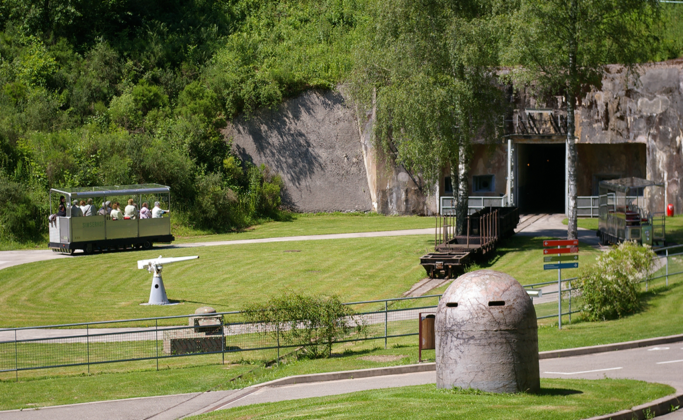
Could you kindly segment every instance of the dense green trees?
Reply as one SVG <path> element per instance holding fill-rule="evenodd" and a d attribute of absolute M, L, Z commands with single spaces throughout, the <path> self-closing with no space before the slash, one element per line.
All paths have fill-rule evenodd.
<path fill-rule="evenodd" d="M 489 69 L 499 63 L 498 49 L 505 25 L 496 25 L 492 16 L 509 16 L 520 3 L 489 0 L 448 1 L 310 0 L 277 1 L 263 0 L 146 0 L 0 0 L 0 179 L 14 201 L 36 206 L 27 213 L 47 216 L 41 202 L 48 187 L 157 182 L 172 186 L 182 222 L 209 229 L 225 229 L 249 223 L 260 217 L 274 217 L 280 180 L 266 168 L 254 168 L 234 157 L 221 131 L 234 116 L 273 105 L 308 88 L 330 88 L 350 78 L 357 82 L 359 98 L 368 105 L 377 94 L 378 137 L 387 147 L 389 138 L 399 151 L 399 161 L 431 180 L 443 166 L 466 169 L 468 140 L 482 127 L 487 137 L 496 134 L 490 115 L 479 111 L 499 100 Z M 660 30 L 647 59 L 668 59 L 681 54 L 679 10 L 666 8 L 667 27 Z M 18 239 L 39 236 L 46 226 L 45 217 L 30 225 L 9 222 L 18 218 L 0 215 L 0 237 Z M 461 183 L 460 194 L 466 197 L 468 185 Z M 2 213 L 15 210 L 2 204 Z"/>
<path fill-rule="evenodd" d="M 350 67 L 350 38 L 359 4 L 345 0 L 281 2 L 242 0 L 227 1 L 205 0 L 177 1 L 27 1 L 5 0 L 0 3 L 0 172 L 8 196 L 20 203 L 33 202 L 37 207 L 29 212 L 42 215 L 30 226 L 13 222 L 14 216 L 0 219 L 3 239 L 22 240 L 39 236 L 46 226 L 44 192 L 52 186 L 79 186 L 157 182 L 171 186 L 181 223 L 205 229 L 224 230 L 253 223 L 256 218 L 278 216 L 281 179 L 264 167 L 254 167 L 232 156 L 229 141 L 220 132 L 235 115 L 280 103 L 284 98 L 311 87 L 330 88 L 343 78 Z M 28 214 L 17 207 L 2 207 L 2 213 Z"/>
<path fill-rule="evenodd" d="M 659 20 L 659 0 L 519 0 L 519 4 L 508 17 L 501 19 L 508 23 L 509 36 L 502 38 L 505 63 L 515 68 L 510 73 L 511 77 L 519 83 L 531 84 L 538 90 L 562 95 L 567 105 L 567 139 L 568 205 L 568 238 L 577 238 L 577 181 L 574 110 L 581 94 L 591 87 L 599 87 L 602 82 L 603 66 L 612 63 L 623 63 L 635 77 L 634 64 L 646 61 L 662 49 L 653 27 Z"/>
<path fill-rule="evenodd" d="M 375 126 L 376 139 L 387 155 L 413 172 L 418 173 L 432 185 L 438 180 L 442 170 L 450 166 L 452 183 L 457 200 L 458 232 L 462 232 L 466 220 L 469 190 L 469 164 L 472 140 L 476 137 L 493 140 L 501 134 L 496 125 L 504 111 L 503 92 L 497 84 L 495 68 L 498 63 L 497 42 L 499 36 L 495 17 L 500 11 L 494 2 L 474 0 L 470 1 L 433 0 L 429 1 L 395 0 L 389 3 L 376 1 L 369 5 L 367 25 L 363 27 L 364 37 L 358 46 L 353 76 L 355 97 L 367 108 L 375 107 L 377 111 Z"/>

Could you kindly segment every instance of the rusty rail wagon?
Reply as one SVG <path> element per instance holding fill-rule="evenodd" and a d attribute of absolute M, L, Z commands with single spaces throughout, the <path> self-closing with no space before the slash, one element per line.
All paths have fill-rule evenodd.
<path fill-rule="evenodd" d="M 466 223 L 466 235 L 456 235 L 456 216 L 437 216 L 435 232 L 435 251 L 420 258 L 420 263 L 425 269 L 430 278 L 446 277 L 450 278 L 478 255 L 482 255 L 495 250 L 499 241 L 514 234 L 514 230 L 519 221 L 519 210 L 515 207 L 486 207 L 468 216 Z"/>

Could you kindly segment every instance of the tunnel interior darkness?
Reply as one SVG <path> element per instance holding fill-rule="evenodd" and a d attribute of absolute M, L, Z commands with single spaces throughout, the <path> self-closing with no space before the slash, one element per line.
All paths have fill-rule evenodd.
<path fill-rule="evenodd" d="M 560 144 L 517 144 L 517 151 L 519 201 L 520 213 L 565 213 L 565 167 L 566 163 L 565 154 L 565 143 Z"/>

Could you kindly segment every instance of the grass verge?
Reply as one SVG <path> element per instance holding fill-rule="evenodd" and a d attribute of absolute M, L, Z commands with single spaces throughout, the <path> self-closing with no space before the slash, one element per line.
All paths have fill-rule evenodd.
<path fill-rule="evenodd" d="M 176 243 L 185 243 L 269 238 L 293 236 L 323 235 L 330 234 L 387 231 L 398 230 L 434 228 L 434 217 L 402 216 L 387 216 L 375 213 L 291 213 L 284 221 L 269 221 L 235 232 L 220 234 L 198 231 L 175 225 L 173 233 L 176 237 Z"/>
<path fill-rule="evenodd" d="M 249 419 L 253 418 L 304 419 L 324 418 L 345 419 L 387 419 L 404 418 L 441 419 L 464 418 L 473 420 L 480 419 L 578 419 L 615 412 L 662 397 L 675 391 L 669 386 L 638 381 L 605 379 L 600 380 L 543 379 L 541 383 L 542 389 L 539 394 L 496 394 L 479 392 L 471 390 L 439 390 L 433 385 L 426 385 L 365 391 L 333 396 L 254 405 L 219 411 L 197 417 L 201 419 Z"/>

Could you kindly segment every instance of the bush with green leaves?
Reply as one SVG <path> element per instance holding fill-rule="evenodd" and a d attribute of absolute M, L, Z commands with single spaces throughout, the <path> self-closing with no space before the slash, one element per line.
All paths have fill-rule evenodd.
<path fill-rule="evenodd" d="M 287 345 L 302 346 L 306 356 L 313 358 L 330 357 L 333 343 L 348 337 L 353 333 L 364 334 L 366 330 L 364 320 L 349 307 L 343 304 L 337 296 L 309 296 L 300 294 L 289 293 L 276 297 L 263 304 L 252 304 L 244 310 L 247 322 L 252 322 L 258 325 L 262 334 L 267 334 L 279 339 Z"/>
<path fill-rule="evenodd" d="M 583 313 L 585 318 L 590 321 L 600 321 L 618 318 L 637 312 L 641 309 L 639 294 L 642 280 L 648 276 L 654 265 L 656 256 L 649 246 L 639 246 L 634 242 L 624 242 L 597 257 L 596 263 L 582 275 L 577 285 L 583 300 Z"/>
<path fill-rule="evenodd" d="M 47 202 L 47 196 L 34 188 L 26 188 L 26 186 L 12 181 L 0 171 L 0 241 L 9 242 L 24 242 L 39 239 L 40 233 L 45 230 L 48 221 L 46 216 Z"/>

